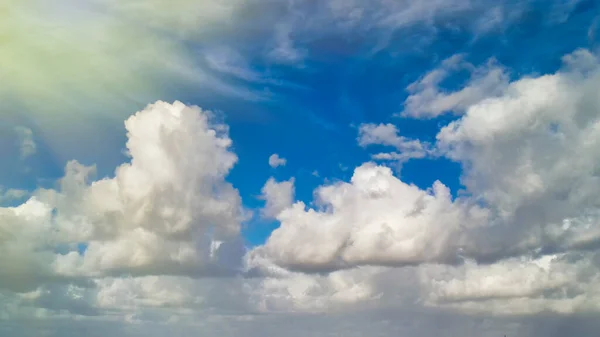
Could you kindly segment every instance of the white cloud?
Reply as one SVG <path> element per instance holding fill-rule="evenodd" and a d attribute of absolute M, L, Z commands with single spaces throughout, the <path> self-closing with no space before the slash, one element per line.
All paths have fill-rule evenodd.
<path fill-rule="evenodd" d="M 327 275 L 319 276 L 296 273 L 285 272 L 274 277 L 267 277 L 262 280 L 249 291 L 249 299 L 260 312 L 307 312 L 311 313 L 320 312 L 332 312 L 342 310 L 344 306 L 362 304 L 379 299 L 380 295 L 375 292 L 377 290 L 371 282 L 371 277 L 377 273 L 376 269 L 355 269 L 343 271 L 337 271 Z"/>
<path fill-rule="evenodd" d="M 433 118 L 447 112 L 462 113 L 471 106 L 488 97 L 501 95 L 508 84 L 508 76 L 505 69 L 497 64 L 494 60 L 489 60 L 487 64 L 477 67 L 465 61 L 464 55 L 458 54 L 443 61 L 440 67 L 430 72 L 417 81 L 411 84 L 408 88 L 410 95 L 406 100 L 402 115 L 415 118 Z M 454 72 L 467 71 L 471 74 L 469 82 L 458 91 L 451 91 L 445 90 L 440 87 L 441 82 L 446 79 Z"/>
<path fill-rule="evenodd" d="M 8 289 L 14 291 L 27 291 L 34 290 L 38 283 L 53 280 L 53 273 L 51 269 L 53 241 L 49 234 L 53 231 L 49 222 L 51 210 L 48 206 L 33 198 L 17 207 L 0 208 L 0 252 L 3 257 L 0 261 L 0 268 L 3 272 L 3 277 L 0 277 L 0 289 Z"/>
<path fill-rule="evenodd" d="M 252 250 L 248 256 L 249 268 L 268 276 L 262 286 L 276 290 L 270 299 L 273 306 L 286 306 L 300 310 L 332 310 L 338 306 L 333 299 L 338 290 L 323 290 L 335 275 L 345 275 L 360 295 L 352 301 L 359 307 L 368 306 L 370 298 L 390 298 L 397 290 L 383 279 L 400 279 L 398 273 L 413 270 L 417 276 L 403 273 L 402 280 L 417 278 L 418 285 L 416 302 L 427 308 L 438 308 L 482 315 L 527 316 L 555 313 L 563 315 L 583 315 L 600 311 L 598 304 L 600 272 L 597 263 L 600 238 L 598 202 L 599 180 L 600 101 L 595 89 L 600 81 L 600 63 L 597 56 L 581 49 L 564 57 L 565 66 L 556 74 L 525 78 L 507 84 L 503 94 L 473 102 L 465 107 L 464 116 L 439 131 L 436 152 L 462 164 L 465 170 L 461 179 L 467 188 L 461 196 L 453 199 L 443 183 L 436 182 L 431 190 L 421 190 L 394 177 L 389 169 L 371 164 L 364 164 L 356 169 L 351 181 L 320 187 L 315 191 L 315 208 L 309 208 L 301 201 L 278 213 L 279 226 L 265 244 Z M 406 142 L 392 125 L 371 125 L 371 131 L 359 138 L 359 143 L 401 146 Z M 372 273 L 357 272 L 375 265 L 389 266 L 371 269 Z M 321 272 L 311 278 L 302 273 Z"/>
<path fill-rule="evenodd" d="M 262 210 L 263 215 L 268 218 L 275 218 L 279 213 L 293 204 L 295 191 L 294 186 L 294 180 L 293 178 L 287 181 L 279 182 L 275 181 L 273 177 L 269 179 L 262 188 L 262 199 L 266 201 L 266 204 Z"/>
<path fill-rule="evenodd" d="M 594 90 L 600 82 L 600 73 L 597 58 L 586 51 L 578 51 L 565 57 L 566 68 L 556 74 L 522 79 L 511 83 L 503 96 L 488 99 L 469 107 L 462 118 L 443 128 L 438 135 L 438 146 L 451 159 L 462 163 L 465 169 L 462 179 L 469 193 L 487 205 L 497 215 L 496 226 L 478 234 L 480 246 L 474 250 L 487 250 L 490 255 L 522 252 L 539 249 L 554 251 L 575 248 L 593 247 L 600 240 L 600 233 L 594 224 L 598 221 L 598 202 L 600 187 L 599 144 L 600 102 Z"/>
<path fill-rule="evenodd" d="M 16 288 L 30 287 L 47 279 L 94 277 L 125 273 L 136 275 L 217 275 L 234 272 L 240 265 L 244 249 L 239 238 L 240 225 L 244 216 L 238 191 L 224 179 L 237 160 L 236 155 L 228 150 L 231 145 L 226 126 L 212 123 L 209 112 L 177 102 L 170 104 L 158 101 L 129 118 L 125 123 L 128 134 L 127 149 L 132 161 L 117 167 L 114 177 L 91 181 L 95 171 L 93 167 L 86 167 L 76 162 L 69 163 L 57 190 L 38 190 L 29 201 L 15 208 L 0 208 L 0 249 L 3 253 L 2 270 L 11 270 L 10 277 L 2 278 L 0 287 Z M 78 251 L 77 246 L 83 244 L 86 249 Z"/>
<path fill-rule="evenodd" d="M 550 255 L 539 258 L 512 258 L 490 265 L 479 265 L 469 261 L 461 266 L 429 266 L 421 269 L 420 276 L 426 296 L 427 305 L 451 308 L 472 312 L 502 315 L 530 315 L 545 312 L 554 312 L 562 314 L 573 314 L 579 312 L 598 312 L 600 308 L 597 301 L 600 294 L 598 283 L 600 279 L 600 271 L 594 261 L 595 255 L 562 254 L 560 255 Z"/>
<path fill-rule="evenodd" d="M 357 167 L 351 180 L 317 188 L 314 208 L 293 200 L 293 179 L 284 182 L 268 181 L 263 190 L 268 212 L 282 223 L 265 244 L 246 255 L 247 278 L 198 278 L 238 271 L 244 250 L 238 242 L 243 213 L 239 194 L 225 179 L 236 160 L 226 126 L 213 123 L 209 113 L 196 107 L 158 102 L 127 120 L 129 162 L 118 167 L 113 177 L 94 179 L 95 169 L 71 161 L 56 190 L 38 190 L 30 200 L 16 207 L 0 207 L 0 270 L 6 272 L 0 279 L 0 334 L 14 336 L 58 336 L 87 330 L 89 336 L 188 335 L 199 330 L 224 336 L 310 335 L 339 334 L 358 336 L 371 334 L 424 336 L 507 335 L 593 336 L 598 330 L 600 272 L 598 266 L 598 183 L 600 104 L 597 93 L 600 73 L 596 56 L 584 50 L 565 56 L 565 68 L 555 74 L 523 79 L 508 84 L 503 94 L 469 104 L 462 117 L 439 131 L 436 151 L 464 165 L 465 194 L 455 199 L 440 181 L 427 191 L 401 181 L 387 168 L 368 163 Z M 392 125 L 372 125 L 362 142 L 402 148 L 407 142 Z"/>
<path fill-rule="evenodd" d="M 401 265 L 417 264 L 428 261 L 451 261 L 456 259 L 457 250 L 461 242 L 460 232 L 471 223 L 485 220 L 486 213 L 477 207 L 452 201 L 449 191 L 442 183 L 436 182 L 431 190 L 425 191 L 413 185 L 409 185 L 394 177 L 390 169 L 372 164 L 365 164 L 356 169 L 350 183 L 341 183 L 320 187 L 315 193 L 319 209 L 306 209 L 304 202 L 298 202 L 278 214 L 277 218 L 282 225 L 272 233 L 265 245 L 256 249 L 253 254 L 264 255 L 282 266 L 294 269 L 314 271 L 336 269 L 368 264 Z"/>
<path fill-rule="evenodd" d="M 396 161 L 399 165 L 414 158 L 424 158 L 434 154 L 430 144 L 414 139 L 410 139 L 399 135 L 399 132 L 395 125 L 389 124 L 362 124 L 359 128 L 358 144 L 362 147 L 366 147 L 372 145 L 379 145 L 395 147 L 398 152 L 384 153 L 379 153 L 372 156 L 373 159 L 378 160 Z"/>
<path fill-rule="evenodd" d="M 269 157 L 269 165 L 273 168 L 275 168 L 281 166 L 285 166 L 287 162 L 287 159 L 280 157 L 277 153 L 273 154 Z"/>

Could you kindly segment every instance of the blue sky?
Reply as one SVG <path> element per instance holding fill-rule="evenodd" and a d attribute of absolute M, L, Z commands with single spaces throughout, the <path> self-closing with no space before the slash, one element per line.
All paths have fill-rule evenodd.
<path fill-rule="evenodd" d="M 356 33 L 352 31 L 324 37 L 299 36 L 296 48 L 306 52 L 301 61 L 291 64 L 275 62 L 264 55 L 268 37 L 258 26 L 257 33 L 247 38 L 237 30 L 227 33 L 224 43 L 214 41 L 185 43 L 198 57 L 197 63 L 207 62 L 200 57 L 205 50 L 224 49 L 226 54 L 213 53 L 225 65 L 237 68 L 238 73 L 214 74 L 256 93 L 265 93 L 264 97 L 233 97 L 210 93 L 180 80 L 165 84 L 167 89 L 161 93 L 150 93 L 148 101 L 159 99 L 176 99 L 218 112 L 231 128 L 231 137 L 240 160 L 231 173 L 230 180 L 241 192 L 245 205 L 251 208 L 260 208 L 263 203 L 257 197 L 264 182 L 270 175 L 283 180 L 295 176 L 298 199 L 310 203 L 313 190 L 325 180 L 346 180 L 352 175 L 352 168 L 367 160 L 370 152 L 356 145 L 357 126 L 363 123 L 395 123 L 405 136 L 428 141 L 434 140 L 439 128 L 458 117 L 451 115 L 425 120 L 400 117 L 409 85 L 453 55 L 463 53 L 471 64 L 480 65 L 492 57 L 508 69 L 511 78 L 552 73 L 560 68 L 562 56 L 578 48 L 596 49 L 597 12 L 593 1 L 535 1 L 525 2 L 513 1 L 511 6 L 506 4 L 503 11 L 516 13 L 509 23 L 501 22 L 482 33 L 473 28 L 472 12 L 444 18 L 433 28 L 426 24 L 418 24 L 408 29 L 390 33 L 382 45 L 381 31 Z M 52 181 L 61 177 L 66 161 L 74 159 L 98 167 L 98 177 L 114 175 L 114 167 L 128 158 L 122 155 L 125 138 L 120 119 L 107 120 L 95 106 L 89 114 L 68 116 L 73 120 L 64 143 L 84 141 L 85 146 L 78 146 L 58 155 L 42 141 L 35 157 L 29 159 L 28 170 L 23 170 L 25 163 L 5 161 L 1 183 L 7 188 L 34 189 L 39 185 L 51 187 Z M 460 165 L 443 158 L 410 161 L 403 166 L 402 179 L 427 189 L 436 180 L 441 180 L 455 195 L 460 189 Z M 276 224 L 264 226 L 259 222 L 247 224 L 246 235 L 251 244 L 262 244 Z M 458 72 L 445 79 L 441 86 L 445 91 L 460 90 L 469 74 Z M 267 158 L 271 153 L 278 153 L 289 160 L 287 166 L 274 169 L 268 167 Z M 17 114 L 9 124 L 33 126 L 42 122 Z M 127 107 L 139 111 L 147 102 L 134 102 Z M 16 157 L 15 148 L 7 147 L 4 157 Z M 78 130 L 77 123 L 84 123 L 92 130 Z M 88 149 L 99 143 L 104 145 L 92 151 Z M 239 74 L 251 74 L 246 79 Z"/>
<path fill-rule="evenodd" d="M 275 102 L 261 103 L 240 103 L 228 109 L 229 104 L 215 103 L 214 108 L 225 112 L 230 111 L 260 111 L 253 121 L 235 114 L 228 115 L 232 138 L 241 160 L 231 174 L 231 180 L 240 190 L 247 204 L 252 207 L 260 207 L 261 201 L 251 200 L 259 193 L 263 183 L 271 174 L 280 179 L 296 178 L 297 196 L 308 203 L 312 198 L 312 191 L 325 178 L 347 180 L 352 172 L 341 168 L 353 168 L 368 159 L 368 152 L 356 145 L 354 141 L 357 136 L 356 126 L 362 123 L 396 123 L 404 136 L 433 141 L 440 125 L 448 124 L 453 116 L 444 116 L 431 120 L 417 120 L 393 116 L 403 110 L 403 103 L 407 96 L 406 87 L 428 71 L 437 67 L 441 61 L 457 53 L 466 53 L 468 60 L 474 64 L 484 64 L 491 56 L 510 69 L 511 74 L 515 79 L 524 75 L 553 73 L 559 68 L 561 56 L 579 48 L 595 48 L 596 42 L 589 37 L 589 29 L 596 18 L 592 2 L 583 2 L 577 5 L 564 21 L 557 23 L 547 2 L 536 2 L 509 27 L 503 27 L 479 37 L 474 37 L 469 28 L 470 18 L 461 16 L 441 27 L 425 41 L 417 27 L 413 37 L 406 39 L 403 32 L 384 49 L 373 55 L 370 50 L 378 36 L 366 36 L 356 41 L 346 41 L 318 42 L 299 47 L 310 51 L 301 68 L 276 66 L 268 69 L 279 75 L 278 79 L 299 85 L 298 89 L 275 89 Z M 427 189 L 436 180 L 442 180 L 455 194 L 460 188 L 460 164 L 443 159 L 410 161 L 402 170 L 402 179 Z M 252 243 L 261 243 L 270 233 L 259 225 L 250 224 L 246 234 Z M 274 170 L 269 168 L 265 159 L 272 153 L 278 153 L 288 159 L 288 165 Z M 458 90 L 465 82 L 464 74 L 448 78 L 441 86 L 448 91 Z M 197 98 L 191 97 L 188 102 L 204 106 Z M 265 72 L 261 67 L 261 60 L 257 60 L 256 71 Z M 315 170 L 319 172 L 319 179 L 310 174 Z"/>
<path fill-rule="evenodd" d="M 435 294 L 414 300 L 425 308 L 470 320 L 469 309 L 481 311 L 499 329 L 515 324 L 517 331 L 533 331 L 544 310 L 562 315 L 570 305 L 524 295 L 503 307 L 504 289 L 491 287 L 470 293 L 440 286 L 509 270 L 536 275 L 550 259 L 559 266 L 577 254 L 592 264 L 596 250 L 575 242 L 597 226 L 596 217 L 594 147 L 580 139 L 592 139 L 591 126 L 597 112 L 593 93 L 594 77 L 580 71 L 597 72 L 600 7 L 594 0 L 542 0 L 397 2 L 236 0 L 226 5 L 209 0 L 169 5 L 160 0 L 128 7 L 111 0 L 85 1 L 78 5 L 65 0 L 46 13 L 40 0 L 27 0 L 21 5 L 8 5 L 5 29 L 16 37 L 1 59 L 0 74 L 14 79 L 0 85 L 0 220 L 6 210 L 30 222 L 65 234 L 51 250 L 69 249 L 55 258 L 6 247 L 16 261 L 51 262 L 51 274 L 14 274 L 33 283 L 41 303 L 17 305 L 22 319 L 51 300 L 74 312 L 80 298 L 63 298 L 81 278 L 97 284 L 80 291 L 94 300 L 84 305 L 99 311 L 116 309 L 125 321 L 179 316 L 145 304 L 111 306 L 111 293 L 130 281 L 145 289 L 173 284 L 209 302 L 218 290 L 201 276 L 232 273 L 230 291 L 197 317 L 232 311 L 252 315 L 268 311 L 311 314 L 323 310 L 337 316 L 336 305 L 360 303 L 358 309 L 376 313 L 369 301 L 387 295 L 386 314 L 410 293 Z M 180 124 L 179 143 L 157 142 L 152 135 L 161 134 L 151 121 L 180 108 L 168 106 L 148 107 L 158 100 L 198 107 L 211 113 L 209 126 L 195 119 Z M 187 150 L 198 172 L 180 160 L 146 166 L 145 159 Z M 160 220 L 170 227 L 169 216 L 194 217 L 186 234 L 163 231 Z M 144 251 L 138 230 L 149 230 L 166 252 L 164 256 Z M 540 100 L 511 102 L 539 87 L 544 100 L 556 104 L 535 109 Z M 370 125 L 393 132 L 368 143 L 361 132 Z M 228 149 L 206 135 L 223 127 L 233 143 Z M 262 190 L 271 176 L 277 182 L 293 179 L 294 194 L 278 182 L 272 195 Z M 513 304 L 524 312 L 508 323 L 496 315 Z M 548 122 L 563 139 L 557 144 L 536 129 Z M 73 160 L 96 169 L 86 183 L 79 183 L 83 169 L 68 165 Z M 200 262 L 215 246 L 225 242 L 217 264 Z M 207 238 L 230 226 L 241 229 L 241 237 Z M 314 284 L 315 298 L 293 297 L 303 284 Z M 417 220 L 394 213 L 412 207 L 427 214 Z M 12 289 L 0 279 L 0 298 L 28 293 Z M 379 253 L 375 248 L 389 237 L 399 245 Z M 523 292 L 564 289 L 553 284 L 532 286 Z M 126 262 L 121 244 L 142 251 L 126 253 L 142 260 Z M 472 300 L 481 295 L 496 311 L 485 311 Z M 376 155 L 412 155 L 406 160 L 377 160 Z M 272 168 L 269 157 L 277 153 L 286 164 Z M 456 281 L 427 282 L 443 275 L 456 275 Z M 220 214 L 203 208 L 227 201 Z M 328 244 L 347 236 L 330 257 Z M 38 236 L 26 231 L 25 240 L 36 248 Z M 596 295 L 595 281 L 579 293 Z M 184 251 L 200 257 L 189 267 Z M 556 77 L 559 90 L 553 97 L 549 82 Z M 419 291 L 409 288 L 412 279 L 421 279 Z M 388 226 L 398 233 L 375 237 Z M 572 175 L 562 169 L 571 161 L 576 169 Z M 247 275 L 256 275 L 258 279 L 241 287 Z M 445 296 L 456 296 L 456 302 L 435 302 Z M 237 156 L 237 162 L 229 166 L 227 151 Z M 517 272 L 508 283 L 525 283 Z M 47 223 L 36 218 L 50 208 Z M 415 328 L 413 335 L 428 336 L 429 331 Z M 133 173 L 115 172 L 124 163 Z M 46 24 L 56 29 L 46 35 L 41 33 Z M 255 290 L 239 304 L 241 292 Z M 245 218 L 236 212 L 238 206 L 251 215 Z M 23 216 L 33 207 L 42 207 L 29 217 Z M 207 232 L 189 242 L 181 238 Z M 555 113 L 553 105 L 573 112 Z M 135 200 L 120 209 L 120 200 Z M 188 183 L 198 189 L 178 190 Z M 278 209 L 269 217 L 270 202 Z M 559 95 L 578 89 L 567 99 Z M 136 335 L 118 327 L 123 336 Z M 571 153 L 591 160 L 580 162 Z M 450 191 L 447 198 L 438 180 Z M 344 331 L 331 323 L 330 331 Z M 157 277 L 146 288 L 147 277 Z M 403 280 L 391 287 L 389 279 Z M 547 273 L 537 277 L 553 280 Z M 54 278 L 68 281 L 52 284 Z"/>

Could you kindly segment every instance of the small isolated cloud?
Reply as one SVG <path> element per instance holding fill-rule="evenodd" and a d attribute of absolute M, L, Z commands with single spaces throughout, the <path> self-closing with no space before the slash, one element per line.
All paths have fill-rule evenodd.
<path fill-rule="evenodd" d="M 277 153 L 273 154 L 269 157 L 269 164 L 272 168 L 276 168 L 280 166 L 285 166 L 287 162 L 287 159 L 280 157 Z"/>
<path fill-rule="evenodd" d="M 377 153 L 371 157 L 376 160 L 393 161 L 400 166 L 405 162 L 415 158 L 424 158 L 434 153 L 430 144 L 419 140 L 411 139 L 399 135 L 399 131 L 395 125 L 389 124 L 362 124 L 359 128 L 358 144 L 362 147 L 367 147 L 373 145 L 378 145 L 394 147 L 396 151 L 392 152 Z"/>
<path fill-rule="evenodd" d="M 24 159 L 33 155 L 36 153 L 37 147 L 36 143 L 34 139 L 33 131 L 29 128 L 23 127 L 16 127 L 15 130 L 18 136 L 20 155 L 21 159 Z"/>

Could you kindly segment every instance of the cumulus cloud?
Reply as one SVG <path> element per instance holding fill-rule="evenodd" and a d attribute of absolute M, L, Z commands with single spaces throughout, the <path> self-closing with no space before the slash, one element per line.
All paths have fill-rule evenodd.
<path fill-rule="evenodd" d="M 269 178 L 269 179 L 262 188 L 262 199 L 266 201 L 266 204 L 262 210 L 263 215 L 268 218 L 275 218 L 279 213 L 293 204 L 294 198 L 294 180 L 293 178 L 287 181 L 278 182 L 273 178 Z"/>
<path fill-rule="evenodd" d="M 408 265 L 431 261 L 449 262 L 455 260 L 461 240 L 460 232 L 464 226 L 486 218 L 487 212 L 477 207 L 453 201 L 448 188 L 438 181 L 427 191 L 405 183 L 393 176 L 391 169 L 368 163 L 356 169 L 350 183 L 341 183 L 320 187 L 315 193 L 318 209 L 307 209 L 303 202 L 298 202 L 278 214 L 277 218 L 282 225 L 272 233 L 265 245 L 256 249 L 254 254 L 264 254 L 278 264 L 291 269 L 311 271 L 329 270 L 369 264 L 390 265 Z"/>
<path fill-rule="evenodd" d="M 287 162 L 287 160 L 286 159 L 281 157 L 277 154 L 275 153 L 270 156 L 268 161 L 270 166 L 273 168 L 275 168 L 281 166 L 285 166 Z"/>
<path fill-rule="evenodd" d="M 404 104 L 403 116 L 418 118 L 433 118 L 444 113 L 452 112 L 458 114 L 462 113 L 471 106 L 488 97 L 501 95 L 508 84 L 508 76 L 505 69 L 492 59 L 484 65 L 477 67 L 465 60 L 463 54 L 457 54 L 443 61 L 440 67 L 428 73 L 407 88 L 410 93 Z M 454 73 L 464 71 L 470 72 L 470 78 L 467 84 L 457 91 L 445 90 L 441 88 L 441 83 Z"/>
<path fill-rule="evenodd" d="M 470 193 L 484 203 L 497 214 L 496 220 L 499 226 L 485 231 L 488 238 L 482 244 L 490 255 L 521 252 L 529 250 L 556 251 L 594 247 L 599 237 L 594 224 L 598 215 L 598 156 L 597 145 L 600 104 L 594 91 L 600 79 L 597 57 L 586 51 L 580 50 L 565 57 L 566 67 L 555 74 L 523 79 L 511 83 L 503 96 L 485 100 L 470 107 L 464 117 L 443 128 L 438 135 L 438 146 L 451 159 L 462 163 L 465 170 L 462 180 Z M 491 237 L 503 237 L 502 243 Z M 488 235 L 492 230 L 496 234 Z"/>
<path fill-rule="evenodd" d="M 353 273 L 367 266 L 382 266 L 371 274 L 354 280 L 365 291 L 365 300 L 380 294 L 391 295 L 395 291 L 380 280 L 408 268 L 415 268 L 424 307 L 454 309 L 469 313 L 509 315 L 539 315 L 544 312 L 573 315 L 597 312 L 598 280 L 600 273 L 598 266 L 598 180 L 597 135 L 600 106 L 595 90 L 600 80 L 600 65 L 597 56 L 585 50 L 579 50 L 563 57 L 564 67 L 555 74 L 524 78 L 507 84 L 503 94 L 474 102 L 466 107 L 463 116 L 439 130 L 435 151 L 462 164 L 464 169 L 462 180 L 466 191 L 454 198 L 440 181 L 427 191 L 402 182 L 387 168 L 368 163 L 356 168 L 351 181 L 322 186 L 315 191 L 315 207 L 309 208 L 301 201 L 295 203 L 277 215 L 280 225 L 263 245 L 252 250 L 247 257 L 251 267 L 266 275 L 278 275 L 277 287 L 287 284 L 316 290 L 321 286 L 311 285 L 295 274 L 320 272 L 330 276 L 342 271 Z M 391 125 L 373 125 L 358 142 L 402 147 L 405 142 Z"/>
<path fill-rule="evenodd" d="M 53 241 L 48 235 L 53 231 L 48 220 L 51 214 L 51 209 L 46 205 L 35 199 L 30 200 L 16 207 L 0 207 L 0 251 L 3 257 L 0 261 L 0 267 L 3 271 L 3 275 L 0 279 L 0 289 L 7 289 L 22 292 L 34 290 L 39 283 L 52 281 L 55 277 L 50 266 L 53 260 Z"/>
<path fill-rule="evenodd" d="M 578 249 L 583 250 L 595 248 L 600 234 L 594 225 L 598 215 L 596 139 L 597 100 L 593 90 L 599 78 L 596 57 L 585 50 L 565 56 L 565 69 L 553 75 L 521 79 L 507 86 L 505 95 L 486 99 L 469 106 L 463 117 L 440 130 L 436 151 L 462 164 L 465 170 L 461 180 L 466 187 L 465 196 L 454 200 L 445 186 L 438 181 L 429 192 L 404 183 L 384 168 L 366 164 L 356 169 L 350 183 L 340 183 L 319 188 L 315 195 L 319 209 L 307 209 L 300 201 L 278 215 L 281 226 L 259 250 L 286 267 L 314 269 L 341 268 L 358 264 L 401 264 L 454 261 L 457 253 L 482 261 L 491 261 L 518 254 L 542 254 Z M 393 125 L 364 126 L 358 143 L 365 144 L 375 143 L 399 147 L 407 146 L 407 141 L 398 135 Z"/>
<path fill-rule="evenodd" d="M 397 179 L 389 168 L 366 162 L 355 169 L 350 181 L 324 185 L 316 189 L 314 207 L 294 200 L 294 179 L 280 182 L 270 178 L 263 187 L 264 213 L 281 223 L 264 244 L 246 253 L 239 236 L 244 214 L 239 193 L 226 179 L 237 160 L 225 125 L 214 122 L 209 112 L 177 103 L 153 103 L 127 120 L 127 153 L 131 159 L 117 168 L 113 176 L 97 179 L 95 168 L 70 161 L 55 189 L 41 189 L 20 206 L 0 207 L 0 304 L 0 333 L 13 336 L 62 335 L 102 323 L 91 335 L 187 335 L 201 329 L 225 336 L 287 333 L 300 336 L 334 333 L 357 337 L 377 331 L 380 335 L 469 335 L 495 336 L 503 334 L 537 336 L 552 328 L 584 336 L 596 334 L 600 275 L 598 260 L 598 164 L 600 106 L 597 91 L 600 75 L 598 56 L 582 49 L 564 57 L 565 66 L 555 74 L 521 79 L 507 84 L 500 94 L 465 103 L 463 115 L 439 131 L 434 151 L 463 165 L 464 193 L 455 198 L 441 181 L 426 190 Z M 428 151 L 434 148 L 402 137 L 392 124 L 371 124 L 360 127 L 359 145 L 383 145 L 402 150 Z M 214 280 L 200 276 L 233 276 L 244 267 L 246 279 L 235 277 Z"/>
<path fill-rule="evenodd" d="M 125 273 L 136 275 L 217 275 L 234 272 L 240 264 L 244 249 L 239 239 L 240 224 L 244 216 L 238 191 L 225 181 L 226 176 L 237 160 L 237 156 L 228 150 L 231 145 L 226 126 L 210 122 L 210 114 L 197 107 L 188 107 L 178 101 L 172 104 L 158 101 L 129 118 L 125 123 L 128 133 L 127 152 L 131 160 L 116 169 L 114 177 L 93 180 L 95 169 L 75 162 L 69 162 L 57 190 L 38 190 L 28 202 L 13 208 L 1 208 L 0 248 L 3 252 L 2 268 L 10 271 L 10 277 L 3 277 L 0 286 L 11 288 L 28 286 L 23 279 L 34 284 L 42 279 L 97 277 Z"/>

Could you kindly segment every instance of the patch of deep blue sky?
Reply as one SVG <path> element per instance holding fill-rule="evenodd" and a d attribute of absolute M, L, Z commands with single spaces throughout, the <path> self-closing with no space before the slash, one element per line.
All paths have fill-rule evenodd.
<path fill-rule="evenodd" d="M 465 53 L 467 61 L 477 65 L 484 64 L 491 56 L 508 68 L 513 79 L 529 74 L 553 73 L 561 66 L 561 56 L 581 47 L 596 49 L 598 5 L 594 0 L 578 1 L 568 15 L 557 15 L 556 4 L 567 1 L 530 1 L 520 16 L 485 33 L 474 37 L 473 22 L 479 13 L 469 13 L 429 25 L 416 25 L 383 37 L 375 30 L 353 35 L 326 34 L 321 37 L 298 38 L 296 48 L 305 51 L 306 56 L 300 64 L 276 64 L 264 58 L 265 44 L 253 35 L 265 35 L 264 28 L 245 30 L 220 41 L 230 45 L 244 56 L 251 70 L 265 78 L 273 79 L 290 85 L 274 85 L 264 81 L 248 81 L 225 76 L 225 80 L 266 96 L 270 100 L 252 100 L 222 96 L 179 83 L 169 84 L 170 93 L 155 99 L 180 100 L 222 113 L 230 128 L 235 150 L 240 159 L 228 179 L 238 188 L 247 207 L 259 209 L 264 203 L 257 198 L 264 183 L 271 175 L 280 180 L 295 177 L 297 198 L 310 204 L 314 188 L 327 181 L 348 180 L 352 174 L 353 168 L 368 160 L 372 150 L 359 148 L 356 141 L 357 126 L 363 123 L 395 123 L 403 136 L 433 141 L 439 128 L 458 117 L 448 114 L 431 120 L 418 120 L 396 117 L 407 95 L 406 87 L 429 71 L 439 66 L 443 60 L 457 53 Z M 53 179 L 61 177 L 66 158 L 58 160 L 39 142 L 37 156 L 28 159 L 30 170 L 26 172 L 15 170 L 16 161 L 0 161 L 0 172 L 14 172 L 1 178 L 0 185 L 31 189 L 36 186 L 51 186 Z M 460 166 L 445 159 L 411 160 L 404 165 L 401 174 L 403 180 L 427 189 L 436 180 L 442 181 L 456 194 L 460 189 Z M 107 127 L 114 143 L 122 145 L 110 149 L 111 156 L 100 155 L 98 151 L 80 152 L 73 156 L 86 164 L 97 164 L 99 176 L 112 175 L 115 166 L 125 159 L 121 152 L 125 137 L 121 122 Z M 277 224 L 256 218 L 248 224 L 244 232 L 249 244 L 262 243 Z M 460 72 L 442 83 L 445 90 L 459 90 L 469 77 Z M 286 166 L 271 170 L 266 160 L 274 152 L 289 160 Z M 6 146 L 0 148 L 2 158 L 17 158 L 17 154 Z M 191 44 L 190 48 L 198 50 L 198 55 L 207 47 Z M 137 102 L 138 109 L 148 102 Z M 0 144 L 6 144 L 7 139 L 0 139 Z"/>

